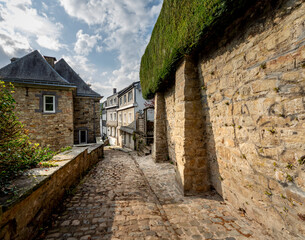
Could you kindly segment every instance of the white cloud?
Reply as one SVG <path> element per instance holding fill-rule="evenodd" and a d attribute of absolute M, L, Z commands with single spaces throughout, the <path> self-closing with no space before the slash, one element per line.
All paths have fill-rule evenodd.
<path fill-rule="evenodd" d="M 91 36 L 87 34 L 83 34 L 83 30 L 79 30 L 76 35 L 77 39 L 76 44 L 75 42 L 74 50 L 77 54 L 82 55 L 88 55 L 96 45 L 97 45 L 98 41 L 102 39 L 100 35 L 96 34 L 96 35 Z M 101 51 L 100 47 L 99 46 L 99 51 Z"/>
<path fill-rule="evenodd" d="M 139 73 L 140 59 L 149 40 L 150 31 L 160 11 L 162 4 L 162 0 L 102 0 L 92 0 L 88 1 L 84 0 L 58 0 L 69 15 L 78 19 L 97 29 L 99 33 L 103 33 L 103 50 L 108 51 L 114 51 L 118 52 L 118 56 L 121 66 L 106 76 L 107 78 L 105 86 L 108 88 L 116 87 L 120 89 L 139 79 Z M 97 45 L 96 50 L 101 53 L 101 47 Z M 79 54 L 82 52 L 76 48 L 75 51 Z"/>
<path fill-rule="evenodd" d="M 1 43 L 2 48 L 10 55 L 13 52 L 17 52 L 23 49 L 30 50 L 30 44 L 31 39 L 36 39 L 38 44 L 43 47 L 49 49 L 53 50 L 57 50 L 61 49 L 64 45 L 60 44 L 59 40 L 61 32 L 63 27 L 61 24 L 50 21 L 46 15 L 39 15 L 36 9 L 33 8 L 31 0 L 2 0 L 0 3 L 0 14 L 2 21 L 0 21 L 0 31 L 2 35 L 14 42 L 14 44 L 8 44 L 3 41 Z M 14 49 L 6 50 L 9 46 Z"/>
<path fill-rule="evenodd" d="M 38 44 L 43 47 L 51 50 L 57 51 L 63 48 L 66 45 L 61 44 L 58 40 L 59 39 L 55 39 L 48 37 L 50 36 L 38 36 L 37 41 Z"/>
<path fill-rule="evenodd" d="M 64 55 L 63 57 L 68 64 L 77 72 L 84 81 L 88 82 L 92 82 L 92 80 L 97 72 L 97 67 L 93 64 L 91 64 L 86 56 L 78 55 Z"/>

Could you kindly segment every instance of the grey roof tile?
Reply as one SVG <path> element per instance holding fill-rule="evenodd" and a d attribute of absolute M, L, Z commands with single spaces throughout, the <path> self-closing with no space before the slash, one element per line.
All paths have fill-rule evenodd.
<path fill-rule="evenodd" d="M 19 83 L 31 84 L 46 85 L 58 86 L 73 87 L 73 84 L 70 83 L 61 76 L 51 67 L 40 53 L 36 50 L 23 57 L 18 59 L 4 67 L 0 69 L 0 79 L 5 81 L 9 81 Z"/>
<path fill-rule="evenodd" d="M 55 69 L 63 78 L 67 79 L 70 83 L 75 85 L 76 87 L 77 85 L 77 96 L 86 96 L 91 97 L 102 98 L 102 96 L 91 89 L 88 84 L 86 84 L 82 78 L 72 69 L 64 59 L 60 59 L 55 65 Z"/>

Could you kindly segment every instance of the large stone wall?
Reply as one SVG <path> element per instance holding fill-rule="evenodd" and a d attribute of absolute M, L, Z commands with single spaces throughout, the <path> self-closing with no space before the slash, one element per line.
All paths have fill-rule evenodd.
<path fill-rule="evenodd" d="M 56 150 L 61 149 L 59 148 L 73 145 L 73 97 L 71 89 L 53 89 L 33 87 L 26 87 L 21 85 L 15 84 L 15 93 L 12 95 L 17 103 L 16 106 L 17 115 L 19 119 L 29 131 L 30 140 L 35 143 L 38 143 L 43 146 L 49 145 L 51 149 Z M 52 95 L 56 95 L 57 106 L 56 107 L 56 113 L 43 113 L 42 108 L 42 98 L 43 94 L 47 94 L 52 92 Z"/>
<path fill-rule="evenodd" d="M 100 131 L 100 106 L 99 99 L 96 99 L 88 97 L 75 97 L 74 100 L 74 143 L 77 144 L 79 143 L 79 130 L 87 130 L 87 139 L 88 143 L 95 143 L 96 141 L 96 137 L 100 137 L 101 136 Z"/>
<path fill-rule="evenodd" d="M 175 86 L 173 86 L 167 90 L 164 94 L 165 102 L 165 106 L 166 126 L 166 134 L 168 146 L 168 154 L 169 160 L 175 163 L 175 167 L 177 164 L 175 153 L 175 137 L 174 133 L 175 123 L 175 110 L 173 106 L 175 105 Z"/>
<path fill-rule="evenodd" d="M 192 77 L 187 65 L 192 66 L 192 60 L 186 58 L 177 68 L 174 84 L 163 93 L 157 93 L 155 103 L 157 108 L 166 108 L 165 120 L 156 113 L 155 129 L 160 121 L 166 124 L 165 131 L 162 124 L 155 131 L 156 143 L 166 140 L 169 157 L 175 161 L 178 178 L 182 179 L 182 188 L 188 189 L 184 181 L 187 176 L 196 184 L 209 184 L 229 202 L 252 218 L 264 224 L 276 239 L 291 239 L 305 236 L 305 226 L 304 222 L 305 212 L 305 165 L 299 162 L 305 155 L 305 43 L 305 3 L 301 1 L 286 1 L 285 5 L 275 11 L 271 11 L 268 18 L 247 20 L 247 16 L 242 20 L 231 24 L 236 27 L 241 22 L 248 22 L 247 26 L 226 30 L 227 34 L 220 41 L 199 53 L 194 59 L 199 59 L 196 66 L 192 70 L 194 74 L 199 73 L 197 78 L 198 88 L 201 92 L 201 106 L 203 113 L 198 109 L 199 103 L 180 100 L 196 94 L 195 85 L 190 87 L 194 90 L 189 93 L 188 81 Z M 197 172 L 198 164 L 192 159 L 201 156 L 201 173 Z M 194 180 L 199 173 L 204 178 L 208 175 L 210 182 Z M 191 124 L 184 124 L 187 119 L 194 120 L 192 129 Z M 184 168 L 190 166 L 189 175 L 185 175 Z M 165 96 L 164 102 L 158 102 L 160 96 Z M 206 174 L 206 161 L 209 165 L 209 174 Z M 202 119 L 201 124 L 196 123 L 199 115 Z M 184 135 L 189 130 L 192 136 Z M 187 150 L 192 158 L 187 159 Z M 201 139 L 197 136 L 198 132 L 202 135 Z"/>
<path fill-rule="evenodd" d="M 103 156 L 103 145 L 98 144 L 86 148 L 74 147 L 73 149 L 55 156 L 51 162 L 58 165 L 57 167 L 36 169 L 29 170 L 21 177 L 14 181 L 15 189 L 15 195 L 3 197 L 0 198 L 0 239 L 7 240 L 21 240 L 34 239 L 39 230 L 49 219 L 54 209 L 60 204 L 62 199 L 69 188 L 78 182 L 87 170 L 100 160 Z"/>

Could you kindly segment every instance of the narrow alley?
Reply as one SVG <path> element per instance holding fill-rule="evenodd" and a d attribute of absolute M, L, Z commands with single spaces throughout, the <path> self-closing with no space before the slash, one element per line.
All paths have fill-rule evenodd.
<path fill-rule="evenodd" d="M 175 173 L 173 167 L 170 163 L 155 164 L 150 156 L 138 157 L 135 152 L 127 153 L 117 150 L 106 148 L 105 153 L 105 159 L 97 164 L 81 182 L 70 197 L 64 201 L 61 213 L 53 216 L 52 226 L 41 237 L 47 240 L 64 239 L 68 240 L 119 239 L 224 239 L 228 240 L 241 239 L 271 239 L 258 224 L 247 219 L 242 212 L 235 211 L 222 201 L 221 197 L 214 192 L 204 195 L 193 197 L 183 197 L 175 181 Z"/>

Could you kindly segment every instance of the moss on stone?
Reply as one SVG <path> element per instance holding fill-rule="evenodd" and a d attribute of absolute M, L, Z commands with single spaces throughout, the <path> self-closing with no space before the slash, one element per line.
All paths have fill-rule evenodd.
<path fill-rule="evenodd" d="M 164 0 L 163 6 L 159 17 L 152 33 L 151 39 L 141 60 L 140 77 L 144 98 L 151 98 L 167 81 L 169 76 L 174 72 L 177 62 L 181 60 L 183 56 L 191 54 L 192 51 L 203 45 L 203 40 L 207 38 L 213 31 L 223 31 L 225 25 L 229 25 L 238 15 L 256 1 L 236 0 Z"/>

